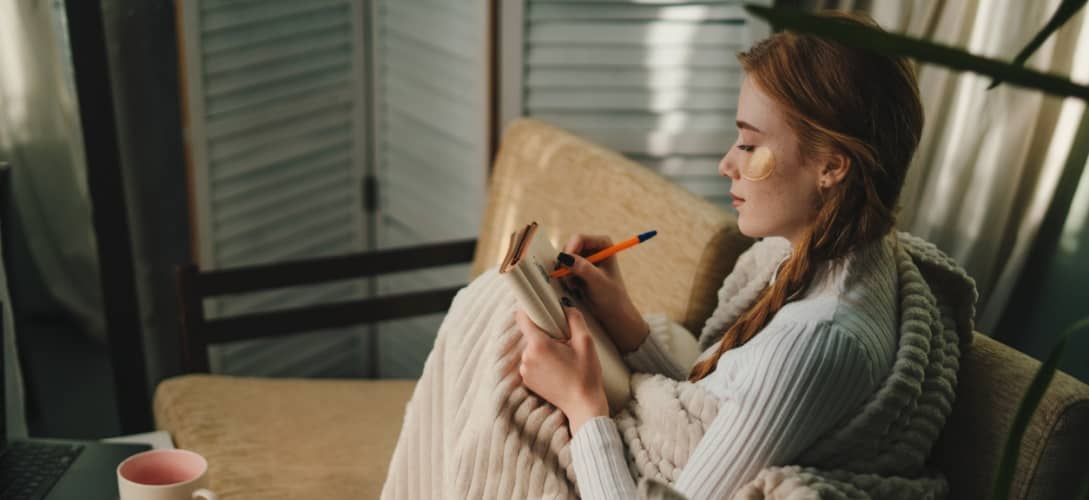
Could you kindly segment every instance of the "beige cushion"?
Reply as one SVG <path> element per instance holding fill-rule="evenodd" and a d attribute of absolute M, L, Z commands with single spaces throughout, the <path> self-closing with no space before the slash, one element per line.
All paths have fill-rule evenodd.
<path fill-rule="evenodd" d="M 963 355 L 954 409 L 932 455 L 936 465 L 949 476 L 952 499 L 988 497 L 1008 433 L 1023 395 L 1039 367 L 1039 362 L 997 341 L 977 333 L 969 350 Z M 1020 458 L 1010 494 L 1012 499 L 1039 499 L 1074 498 L 1078 488 L 1088 476 L 1083 457 L 1089 442 L 1089 386 L 1062 372 L 1057 372 L 1032 419 L 1022 442 Z"/>
<path fill-rule="evenodd" d="M 170 431 L 177 447 L 194 450 L 208 458 L 211 487 L 224 500 L 270 500 L 378 498 L 401 426 L 405 407 L 416 381 L 318 380 L 242 378 L 205 375 L 189 375 L 166 380 L 157 387 L 154 402 L 156 427 Z"/>
<path fill-rule="evenodd" d="M 697 334 L 717 303 L 717 291 L 738 256 L 754 241 L 740 234 L 734 216 L 621 155 L 538 120 L 522 119 L 514 121 L 505 131 L 495 163 L 473 268 L 473 276 L 500 262 L 512 231 L 536 219 L 558 249 L 575 233 L 604 234 L 618 241 L 648 230 L 658 230 L 658 236 L 618 255 L 624 279 L 634 302 L 645 313 L 662 312 Z"/>

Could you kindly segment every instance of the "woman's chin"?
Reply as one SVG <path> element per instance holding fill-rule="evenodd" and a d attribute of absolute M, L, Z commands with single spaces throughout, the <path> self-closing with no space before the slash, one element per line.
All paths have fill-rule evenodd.
<path fill-rule="evenodd" d="M 753 227 L 749 222 L 748 217 L 738 214 L 738 230 L 745 236 L 754 239 L 762 238 L 768 236 L 768 232 L 757 227 Z"/>
<path fill-rule="evenodd" d="M 747 221 L 745 216 L 738 214 L 737 221 L 738 228 L 741 233 L 745 236 L 752 238 L 757 237 L 753 235 L 752 228 L 748 227 Z"/>

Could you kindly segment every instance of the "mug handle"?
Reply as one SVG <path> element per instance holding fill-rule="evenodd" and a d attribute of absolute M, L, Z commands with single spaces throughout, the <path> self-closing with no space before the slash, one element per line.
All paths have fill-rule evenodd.
<path fill-rule="evenodd" d="M 199 498 L 203 500 L 217 500 L 217 495 L 213 492 L 207 489 L 202 488 L 197 490 L 192 493 L 192 498 Z"/>

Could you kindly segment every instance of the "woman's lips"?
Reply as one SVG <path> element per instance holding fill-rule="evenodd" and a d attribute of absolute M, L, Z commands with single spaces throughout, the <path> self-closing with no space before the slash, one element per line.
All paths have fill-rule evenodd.
<path fill-rule="evenodd" d="M 739 206 L 745 201 L 744 199 L 739 197 L 732 193 L 730 193 L 731 198 L 733 199 L 732 204 L 735 208 Z"/>

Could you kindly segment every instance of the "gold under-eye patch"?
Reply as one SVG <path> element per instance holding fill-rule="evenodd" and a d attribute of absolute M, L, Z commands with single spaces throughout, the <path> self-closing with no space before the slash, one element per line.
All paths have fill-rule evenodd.
<path fill-rule="evenodd" d="M 740 172 L 742 177 L 751 181 L 757 181 L 762 180 L 770 176 L 775 167 L 774 157 L 770 149 L 765 146 L 759 146 L 754 151 L 746 164 L 741 167 Z"/>

